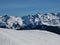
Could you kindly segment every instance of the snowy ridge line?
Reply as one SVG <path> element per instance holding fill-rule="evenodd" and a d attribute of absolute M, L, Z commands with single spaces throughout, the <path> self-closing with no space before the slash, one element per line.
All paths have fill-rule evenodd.
<path fill-rule="evenodd" d="M 6 27 L 5 28 L 18 29 L 23 29 L 28 28 L 26 29 L 31 28 L 29 29 L 33 28 L 32 29 L 38 26 L 39 25 L 40 27 L 40 25 L 45 26 L 43 25 L 50 26 L 58 26 L 60 29 L 60 13 L 50 13 L 42 14 L 38 13 L 35 15 L 30 15 L 21 17 L 9 16 L 8 15 L 0 16 L 0 27 L 4 27 L 2 28 Z M 41 27 L 41 28 L 42 28 L 43 27 Z"/>

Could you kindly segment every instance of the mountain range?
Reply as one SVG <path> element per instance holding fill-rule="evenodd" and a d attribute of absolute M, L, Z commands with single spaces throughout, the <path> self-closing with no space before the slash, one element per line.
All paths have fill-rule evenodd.
<path fill-rule="evenodd" d="M 47 26 L 59 27 L 60 29 L 60 13 L 50 13 L 42 14 L 38 13 L 34 15 L 29 15 L 21 17 L 11 16 L 8 15 L 0 16 L 0 27 L 3 28 L 16 29 L 40 29 L 38 28 L 42 29 L 46 29 L 46 25 Z"/>

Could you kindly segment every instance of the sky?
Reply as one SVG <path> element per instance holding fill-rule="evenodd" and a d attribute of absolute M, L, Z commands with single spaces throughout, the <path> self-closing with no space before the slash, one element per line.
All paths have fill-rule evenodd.
<path fill-rule="evenodd" d="M 23 16 L 27 15 L 31 14 L 29 15 L 35 14 L 39 12 L 40 13 L 49 13 L 54 12 L 52 13 L 59 12 L 60 12 L 60 0 L 0 0 L 0 15 L 7 15 L 5 14 L 12 16 Z"/>

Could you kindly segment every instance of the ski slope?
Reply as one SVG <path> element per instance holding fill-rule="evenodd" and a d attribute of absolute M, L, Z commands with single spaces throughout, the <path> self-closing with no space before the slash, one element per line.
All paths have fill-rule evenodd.
<path fill-rule="evenodd" d="M 0 45 L 60 45 L 60 35 L 49 32 L 40 30 L 18 30 L 20 31 L 9 29 L 1 29 L 0 27 Z"/>

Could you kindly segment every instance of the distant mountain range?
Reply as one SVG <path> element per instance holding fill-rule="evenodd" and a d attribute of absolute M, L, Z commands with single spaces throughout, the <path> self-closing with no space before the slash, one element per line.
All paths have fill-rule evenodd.
<path fill-rule="evenodd" d="M 47 26 L 60 27 L 60 13 L 50 13 L 42 14 L 38 13 L 35 15 L 30 15 L 21 17 L 9 16 L 8 15 L 0 16 L 0 26 L 1 28 L 5 28 L 18 29 L 40 29 L 38 28 L 42 29 L 46 29 L 46 25 Z"/>

